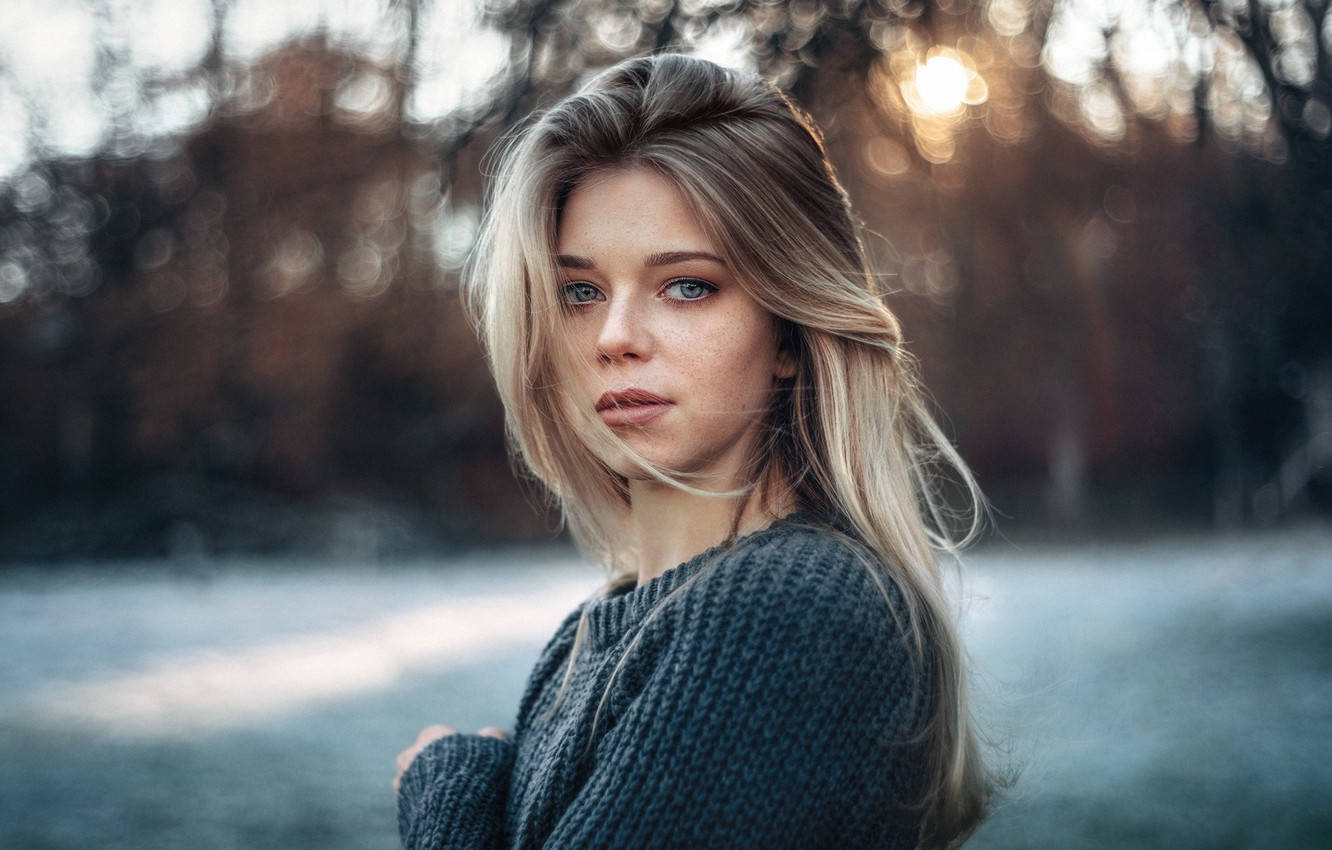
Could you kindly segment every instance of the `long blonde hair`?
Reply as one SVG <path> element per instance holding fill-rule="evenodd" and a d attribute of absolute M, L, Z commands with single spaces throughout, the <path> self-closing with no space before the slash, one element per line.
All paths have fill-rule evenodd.
<path fill-rule="evenodd" d="M 661 480 L 689 489 L 688 481 L 635 455 L 594 417 L 566 403 L 561 376 L 569 373 L 555 244 L 561 209 L 572 190 L 595 171 L 644 166 L 665 177 L 680 192 L 747 292 L 775 318 L 783 347 L 795 355 L 798 373 L 780 388 L 750 462 L 756 482 L 778 476 L 790 483 L 802 513 L 835 518 L 874 556 L 864 560 L 881 588 L 889 580 L 901 590 L 918 659 L 929 665 L 933 692 L 924 737 L 928 766 L 921 844 L 941 848 L 965 839 L 985 815 L 991 784 L 968 710 L 965 657 L 943 581 L 939 557 L 970 542 L 980 530 L 986 504 L 972 475 L 932 417 L 896 320 L 865 258 L 859 228 L 812 119 L 776 88 L 757 77 L 686 56 L 667 54 L 622 61 L 512 135 L 498 148 L 499 164 L 478 242 L 465 275 L 465 303 L 488 357 L 504 407 L 511 447 L 559 506 L 580 548 L 625 577 L 627 482 L 598 458 L 597 446 L 614 444 Z M 967 510 L 951 510 L 940 491 L 950 485 L 966 495 Z"/>

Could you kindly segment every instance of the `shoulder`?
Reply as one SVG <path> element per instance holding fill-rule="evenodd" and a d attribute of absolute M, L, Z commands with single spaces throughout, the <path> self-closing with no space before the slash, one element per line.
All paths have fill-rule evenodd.
<path fill-rule="evenodd" d="M 566 663 L 575 643 L 579 624 L 584 610 L 591 601 L 590 597 L 568 613 L 541 651 L 533 668 L 529 674 L 524 692 L 519 702 L 517 729 L 522 729 L 527 723 L 533 708 L 546 692 L 551 681 L 558 681 L 560 671 Z"/>
<path fill-rule="evenodd" d="M 734 705 L 728 717 L 744 716 L 802 730 L 811 742 L 842 734 L 848 729 L 874 729 L 875 734 L 897 739 L 914 728 L 919 699 L 929 688 L 928 668 L 912 640 L 901 593 L 885 567 L 855 540 L 821 528 L 788 527 L 742 540 L 719 556 L 672 605 L 661 630 L 667 648 L 658 665 L 676 685 L 677 705 L 698 705 L 710 711 Z"/>
<path fill-rule="evenodd" d="M 684 663 L 712 664 L 728 659 L 742 666 L 783 666 L 812 675 L 812 681 L 824 678 L 808 669 L 821 664 L 823 671 L 853 672 L 886 678 L 911 677 L 918 661 L 909 638 L 909 616 L 901 593 L 888 570 L 863 545 L 833 531 L 815 527 L 787 526 L 740 540 L 735 546 L 719 554 L 673 604 L 674 611 L 668 617 L 670 638 Z"/>
<path fill-rule="evenodd" d="M 902 594 L 891 573 L 866 545 L 843 533 L 815 525 L 785 524 L 742 540 L 720 554 L 701 576 L 694 594 L 726 608 L 739 617 L 751 611 L 770 620 L 818 619 L 835 628 L 839 624 L 827 621 L 833 617 L 844 626 L 867 622 L 895 622 L 907 615 Z M 774 612 L 784 615 L 774 619 Z"/>

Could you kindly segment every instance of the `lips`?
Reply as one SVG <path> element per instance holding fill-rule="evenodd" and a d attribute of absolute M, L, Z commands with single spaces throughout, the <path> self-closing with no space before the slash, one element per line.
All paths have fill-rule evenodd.
<path fill-rule="evenodd" d="M 637 388 L 630 388 L 622 391 L 604 393 L 596 402 L 596 410 L 607 425 L 613 427 L 625 425 L 644 425 L 663 415 L 673 402 L 654 394 Z"/>

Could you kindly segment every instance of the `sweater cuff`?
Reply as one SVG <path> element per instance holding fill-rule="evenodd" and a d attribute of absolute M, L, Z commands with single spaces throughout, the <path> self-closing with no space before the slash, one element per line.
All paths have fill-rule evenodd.
<path fill-rule="evenodd" d="M 404 848 L 483 847 L 497 840 L 502 833 L 509 775 L 516 749 L 510 740 L 486 736 L 455 733 L 433 741 L 417 755 L 401 778 L 397 802 L 399 831 Z"/>

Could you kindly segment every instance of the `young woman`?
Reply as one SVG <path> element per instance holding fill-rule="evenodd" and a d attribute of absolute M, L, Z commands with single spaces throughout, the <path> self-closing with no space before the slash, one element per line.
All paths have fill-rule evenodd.
<path fill-rule="evenodd" d="M 811 120 L 770 84 L 701 60 L 665 54 L 622 62 L 535 120 L 507 146 L 468 279 L 468 302 L 504 402 L 514 451 L 555 498 L 582 550 L 609 568 L 610 580 L 562 623 L 532 672 L 511 736 L 491 727 L 473 735 L 431 726 L 398 759 L 399 825 L 407 848 L 942 847 L 961 842 L 984 816 L 990 782 L 971 727 L 965 695 L 964 659 L 935 556 L 953 547 L 936 481 L 945 468 L 971 494 L 970 539 L 984 505 L 972 477 L 926 411 L 899 328 L 866 264 L 855 221 Z"/>

